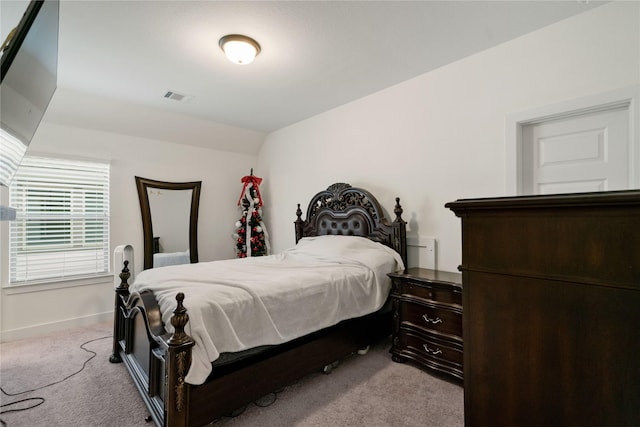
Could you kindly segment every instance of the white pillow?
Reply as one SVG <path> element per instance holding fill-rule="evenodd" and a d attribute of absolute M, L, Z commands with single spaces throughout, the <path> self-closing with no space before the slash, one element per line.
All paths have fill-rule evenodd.
<path fill-rule="evenodd" d="M 396 251 L 385 245 L 360 236 L 330 235 L 307 237 L 301 239 L 296 246 L 288 251 L 288 253 L 334 259 L 338 261 L 343 258 L 366 265 L 375 270 L 382 268 L 390 272 L 404 270 L 404 265 L 400 255 Z"/>

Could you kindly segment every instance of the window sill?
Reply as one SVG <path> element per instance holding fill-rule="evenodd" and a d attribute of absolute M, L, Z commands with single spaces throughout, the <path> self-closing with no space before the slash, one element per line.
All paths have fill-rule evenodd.
<path fill-rule="evenodd" d="M 109 283 L 113 285 L 114 275 L 110 273 L 97 276 L 82 277 L 52 281 L 40 282 L 36 282 L 21 284 L 4 285 L 2 288 L 3 292 L 7 295 L 21 294 L 25 293 L 46 291 L 58 289 Z"/>

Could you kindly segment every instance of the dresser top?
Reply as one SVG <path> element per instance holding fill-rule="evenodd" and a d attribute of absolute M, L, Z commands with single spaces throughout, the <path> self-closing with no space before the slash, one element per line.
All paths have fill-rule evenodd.
<path fill-rule="evenodd" d="M 622 191 L 611 191 L 578 193 L 505 197 L 461 199 L 445 204 L 445 207 L 457 213 L 466 210 L 503 209 L 559 208 L 572 208 L 606 206 L 640 206 L 640 190 L 624 190 Z"/>

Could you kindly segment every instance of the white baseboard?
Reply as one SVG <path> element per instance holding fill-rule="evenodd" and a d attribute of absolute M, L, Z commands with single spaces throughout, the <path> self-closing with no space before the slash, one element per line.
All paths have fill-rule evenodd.
<path fill-rule="evenodd" d="M 88 326 L 113 320 L 113 311 L 109 312 L 99 313 L 91 315 L 42 324 L 2 331 L 0 334 L 0 342 L 6 342 L 32 338 L 70 329 L 74 329 Z"/>

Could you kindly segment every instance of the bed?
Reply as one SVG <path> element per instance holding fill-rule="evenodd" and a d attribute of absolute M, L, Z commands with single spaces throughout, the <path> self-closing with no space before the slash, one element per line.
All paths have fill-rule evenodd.
<path fill-rule="evenodd" d="M 121 281 L 115 292 L 113 353 L 109 359 L 114 363 L 124 362 L 150 412 L 150 418 L 159 426 L 201 426 L 231 413 L 239 408 L 316 370 L 327 370 L 339 360 L 366 347 L 375 340 L 390 334 L 391 315 L 386 284 L 388 270 L 406 267 L 406 227 L 398 197 L 394 209 L 395 220 L 389 222 L 376 198 L 368 191 L 337 182 L 312 197 L 303 220 L 299 204 L 296 212 L 295 229 L 296 246 L 282 253 L 244 263 L 246 259 L 173 266 L 143 271 L 130 287 L 127 261 L 120 275 Z M 293 262 L 296 274 L 274 272 L 274 277 L 260 271 L 267 287 L 258 282 L 249 291 L 242 280 L 251 270 L 265 267 L 278 270 Z M 309 273 L 308 264 L 319 263 L 326 289 L 344 287 L 350 295 L 338 290 L 333 304 L 328 290 L 319 297 L 315 274 Z M 228 317 L 249 317 L 254 325 L 267 325 L 265 332 L 247 336 L 245 327 L 231 327 L 226 324 Z M 215 302 L 203 302 L 200 292 L 209 292 L 210 286 L 202 287 L 200 278 L 213 276 L 223 292 Z M 273 293 L 262 295 L 262 288 L 275 286 L 287 302 L 275 311 Z M 260 309 L 247 309 L 239 295 L 251 294 L 266 314 L 260 317 Z M 370 248 L 383 261 L 372 268 L 363 255 Z M 300 311 L 313 321 L 304 321 L 294 309 L 303 303 L 291 297 L 306 298 L 308 306 Z M 360 275 L 373 282 L 355 286 L 351 280 L 360 280 Z M 282 276 L 294 277 L 294 283 L 286 284 Z M 244 268 L 244 272 L 229 270 L 240 265 Z M 370 292 L 370 298 L 353 290 Z M 388 261 L 385 251 L 397 261 Z M 294 324 L 296 331 L 287 330 Z M 224 305 L 229 299 L 231 306 Z"/>

